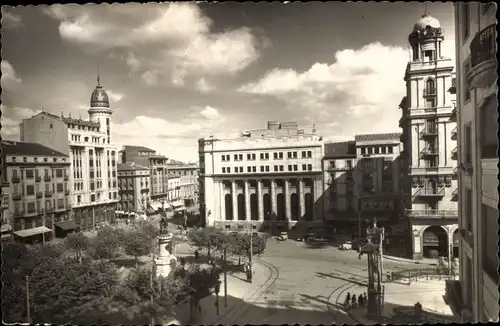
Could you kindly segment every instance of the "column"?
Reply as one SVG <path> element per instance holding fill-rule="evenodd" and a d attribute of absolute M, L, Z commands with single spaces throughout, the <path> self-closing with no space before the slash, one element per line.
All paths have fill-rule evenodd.
<path fill-rule="evenodd" d="M 233 180 L 231 182 L 231 193 L 232 199 L 233 215 L 232 220 L 234 221 L 238 220 L 238 207 L 236 191 L 236 182 L 237 181 Z"/>
<path fill-rule="evenodd" d="M 249 181 L 247 180 L 244 181 L 244 185 L 245 207 L 245 219 L 246 221 L 250 221 L 251 219 L 251 211 L 249 187 Z"/>
<path fill-rule="evenodd" d="M 220 209 L 219 208 L 220 215 L 220 219 L 218 219 L 222 221 L 226 220 L 225 203 L 225 186 L 224 181 L 220 181 L 219 184 L 219 201 Z"/>
<path fill-rule="evenodd" d="M 284 194 L 285 198 L 285 212 L 286 220 L 289 221 L 290 221 L 291 217 L 291 210 L 290 199 L 289 184 L 289 180 L 285 180 Z"/>
<path fill-rule="evenodd" d="M 305 212 L 306 212 L 305 205 L 305 198 L 304 183 L 303 179 L 299 179 L 298 182 L 299 188 L 299 199 L 300 215 L 299 220 L 304 218 Z"/>
<path fill-rule="evenodd" d="M 271 201 L 272 207 L 271 207 L 273 215 L 277 214 L 277 208 L 276 189 L 276 184 L 275 180 L 270 180 L 271 194 Z"/>
<path fill-rule="evenodd" d="M 320 193 L 321 195 L 321 191 L 319 190 L 321 186 L 319 182 L 314 178 L 310 181 L 312 181 L 311 186 L 312 205 L 312 206 L 311 210 L 313 215 L 311 220 L 316 221 L 316 210 L 315 201 L 316 201 L 315 197 L 317 193 Z"/>
<path fill-rule="evenodd" d="M 259 221 L 263 221 L 264 219 L 264 208 L 263 201 L 262 184 L 262 180 L 257 180 L 257 194 L 258 212 L 258 219 Z"/>

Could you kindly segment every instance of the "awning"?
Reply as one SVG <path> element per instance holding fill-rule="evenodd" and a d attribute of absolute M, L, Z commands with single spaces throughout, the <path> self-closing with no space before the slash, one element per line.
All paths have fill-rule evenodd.
<path fill-rule="evenodd" d="M 28 237 L 44 233 L 52 232 L 52 230 L 44 226 L 40 226 L 42 227 L 36 227 L 34 228 L 17 231 L 14 231 L 13 233 L 18 236 L 23 237 Z"/>
<path fill-rule="evenodd" d="M 66 220 L 68 221 L 63 221 L 54 223 L 55 225 L 63 230 L 67 231 L 70 230 L 75 230 L 80 228 L 80 227 L 75 221 L 71 220 Z"/>
<path fill-rule="evenodd" d="M 161 204 L 157 203 L 151 203 L 151 205 L 150 205 L 152 209 L 156 210 L 155 211 L 159 210 L 162 206 Z"/>

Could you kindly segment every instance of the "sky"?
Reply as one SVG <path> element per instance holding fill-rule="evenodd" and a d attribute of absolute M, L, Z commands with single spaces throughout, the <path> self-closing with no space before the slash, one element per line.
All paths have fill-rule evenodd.
<path fill-rule="evenodd" d="M 408 35 L 425 10 L 424 3 L 340 3 L 230 3 L 216 4 L 180 2 L 159 4 L 67 5 L 2 7 L 2 99 L 2 139 L 19 139 L 18 123 L 42 110 L 59 115 L 87 118 L 90 98 L 99 72 L 101 84 L 108 93 L 113 114 L 113 140 L 118 147 L 125 145 L 141 145 L 154 149 L 170 158 L 185 161 L 198 161 L 198 139 L 210 136 L 233 138 L 246 130 L 264 128 L 269 120 L 294 121 L 305 127 L 315 126 L 319 134 L 330 142 L 351 139 L 357 134 L 400 131 L 398 125 L 400 114 L 398 105 L 405 94 L 404 71 L 409 58 Z M 454 23 L 452 3 L 428 3 L 426 11 L 439 20 L 444 32 L 443 55 L 454 59 Z"/>

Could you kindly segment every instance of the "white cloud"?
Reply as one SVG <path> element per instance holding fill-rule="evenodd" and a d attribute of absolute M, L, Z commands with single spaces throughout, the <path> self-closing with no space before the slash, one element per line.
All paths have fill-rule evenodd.
<path fill-rule="evenodd" d="M 22 20 L 21 16 L 12 13 L 8 11 L 6 11 L 2 9 L 2 27 L 6 28 L 7 29 L 14 29 L 18 27 L 22 26 Z"/>
<path fill-rule="evenodd" d="M 108 95 L 109 99 L 113 102 L 117 102 L 121 101 L 124 97 L 124 94 L 118 93 L 116 93 L 108 89 L 107 88 L 106 92 Z"/>
<path fill-rule="evenodd" d="M 1 62 L 1 70 L 2 74 L 1 79 L 1 84 L 2 88 L 6 88 L 7 89 L 12 88 L 16 86 L 22 82 L 22 78 L 18 77 L 14 68 L 9 61 L 3 60 Z"/>
<path fill-rule="evenodd" d="M 148 85 L 151 86 L 158 86 L 159 82 L 159 78 L 157 73 L 153 71 L 148 71 L 150 70 L 146 71 L 141 75 L 142 80 Z"/>
<path fill-rule="evenodd" d="M 42 110 L 34 110 L 30 108 L 10 107 L 1 104 L 0 109 L 2 112 L 1 124 L 2 124 L 1 132 L 3 138 L 8 138 L 12 140 L 19 140 L 19 125 L 22 119 L 26 119 L 31 117 L 35 115 Z"/>
<path fill-rule="evenodd" d="M 244 69 L 258 58 L 259 54 L 258 46 L 262 45 L 247 27 L 240 28 L 217 33 L 211 32 L 212 21 L 205 15 L 196 3 L 185 3 L 139 4 L 91 5 L 78 6 L 70 5 L 54 5 L 45 10 L 49 16 L 60 21 L 59 32 L 63 39 L 81 46 L 85 49 L 125 51 L 123 59 L 132 71 L 158 71 L 164 76 L 170 76 L 173 83 L 178 86 L 184 86 L 186 78 L 193 76 L 197 79 L 204 75 L 232 75 Z M 145 15 L 137 15 L 138 7 Z"/>
<path fill-rule="evenodd" d="M 202 78 L 196 83 L 195 88 L 198 90 L 203 93 L 207 93 L 213 91 L 215 88 L 215 86 L 213 85 L 204 78 Z"/>
<path fill-rule="evenodd" d="M 206 106 L 203 110 L 200 111 L 200 115 L 208 120 L 215 120 L 220 119 L 220 115 L 217 109 L 214 108 L 210 106 Z"/>

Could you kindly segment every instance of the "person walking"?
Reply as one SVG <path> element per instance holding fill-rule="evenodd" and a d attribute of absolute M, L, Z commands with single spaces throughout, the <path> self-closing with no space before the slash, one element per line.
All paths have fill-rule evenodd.
<path fill-rule="evenodd" d="M 363 303 L 363 296 L 360 294 L 358 297 L 358 303 L 359 307 L 363 307 L 364 306 Z"/>
<path fill-rule="evenodd" d="M 346 298 L 344 304 L 345 308 L 348 309 L 350 304 L 351 297 L 350 292 L 347 292 Z"/>
<path fill-rule="evenodd" d="M 357 295 L 353 294 L 351 300 L 351 304 L 353 308 L 356 308 L 357 300 L 356 301 L 356 296 Z"/>

